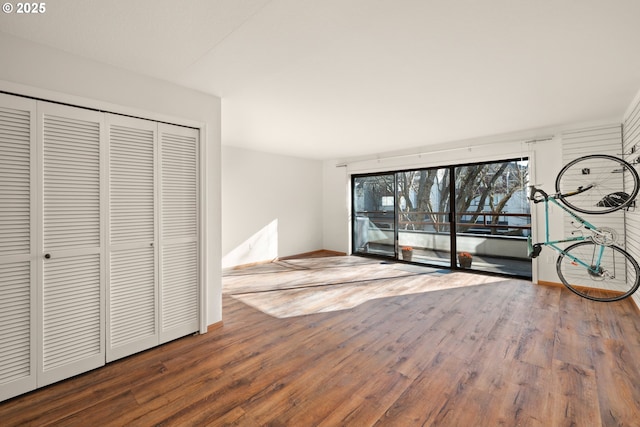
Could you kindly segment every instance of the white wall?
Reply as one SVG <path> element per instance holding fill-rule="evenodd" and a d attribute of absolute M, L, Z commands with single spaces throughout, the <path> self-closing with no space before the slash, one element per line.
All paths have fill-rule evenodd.
<path fill-rule="evenodd" d="M 326 249 L 346 253 L 350 253 L 350 208 L 351 204 L 350 195 L 350 179 L 345 166 L 340 166 L 336 167 L 336 161 L 325 161 L 323 164 L 323 248 Z"/>
<path fill-rule="evenodd" d="M 205 254 L 209 262 L 205 267 L 205 281 L 207 285 L 207 325 L 222 319 L 221 302 L 220 233 L 221 216 L 220 207 L 220 128 L 221 106 L 219 98 L 194 91 L 171 84 L 84 59 L 0 33 L 0 55 L 2 62 L 0 69 L 0 90 L 18 94 L 27 95 L 87 107 L 119 112 L 156 120 L 161 120 L 203 128 L 206 154 L 203 166 L 206 176 L 206 212 L 203 225 L 206 231 Z"/>
<path fill-rule="evenodd" d="M 562 144 L 561 135 L 557 135 L 553 140 L 537 143 L 533 147 L 533 155 L 532 174 L 530 183 L 535 185 L 550 193 L 555 191 L 555 179 L 562 166 Z M 541 252 L 540 256 L 533 260 L 533 276 L 534 282 L 541 281 L 560 283 L 556 270 L 557 253 L 551 249 L 545 247 Z M 544 203 L 538 203 L 532 210 L 532 234 L 534 242 L 545 241 L 545 222 Z M 549 203 L 549 233 L 551 239 L 559 239 L 564 237 L 564 213 L 558 208 Z"/>
<path fill-rule="evenodd" d="M 322 162 L 318 161 L 271 154 L 239 148 L 222 146 L 222 267 L 228 267 L 272 260 L 276 258 L 323 249 L 323 195 Z"/>

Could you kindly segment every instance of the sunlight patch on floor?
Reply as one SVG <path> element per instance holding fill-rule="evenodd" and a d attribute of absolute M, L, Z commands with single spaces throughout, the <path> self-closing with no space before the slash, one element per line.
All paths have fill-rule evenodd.
<path fill-rule="evenodd" d="M 504 279 L 494 277 L 464 273 L 450 273 L 452 274 L 430 276 L 423 274 L 351 283 L 281 289 L 257 292 L 232 294 L 232 297 L 269 315 L 280 318 L 299 316 L 350 309 L 367 302 L 371 300 L 405 295 L 439 291 L 439 290 L 481 285 L 504 281 Z"/>

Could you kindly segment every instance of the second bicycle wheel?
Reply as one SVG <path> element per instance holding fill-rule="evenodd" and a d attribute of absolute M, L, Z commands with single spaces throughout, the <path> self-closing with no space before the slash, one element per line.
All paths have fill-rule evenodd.
<path fill-rule="evenodd" d="M 640 180 L 637 173 L 632 165 L 622 159 L 608 155 L 599 154 L 581 157 L 570 162 L 559 172 L 556 181 L 556 191 L 560 193 L 559 200 L 572 209 L 579 212 L 591 214 L 603 214 L 615 211 L 632 204 L 636 197 L 640 186 Z M 574 192 L 578 194 L 569 195 Z"/>
<path fill-rule="evenodd" d="M 563 284 L 570 290 L 581 297 L 596 301 L 610 302 L 623 299 L 634 293 L 640 285 L 640 268 L 635 260 L 624 250 L 616 246 L 605 246 L 596 244 L 590 241 L 583 241 L 570 246 L 558 257 L 556 265 L 557 273 Z M 589 266 L 588 268 L 580 262 Z"/>

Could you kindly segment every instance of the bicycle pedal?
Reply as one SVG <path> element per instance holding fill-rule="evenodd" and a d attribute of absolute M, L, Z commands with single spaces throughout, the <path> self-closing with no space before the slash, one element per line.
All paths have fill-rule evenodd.
<path fill-rule="evenodd" d="M 541 252 L 542 248 L 542 245 L 538 243 L 533 245 L 532 250 L 530 256 L 531 258 L 535 258 L 539 256 Z"/>

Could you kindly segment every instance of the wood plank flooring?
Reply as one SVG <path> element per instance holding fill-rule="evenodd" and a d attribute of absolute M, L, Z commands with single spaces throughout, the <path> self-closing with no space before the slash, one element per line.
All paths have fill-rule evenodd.
<path fill-rule="evenodd" d="M 171 425 L 310 426 L 640 426 L 640 316 L 631 301 L 604 304 L 584 300 L 561 288 L 534 285 L 525 281 L 445 271 L 351 257 L 337 257 L 282 261 L 224 273 L 223 326 L 203 335 L 186 337 L 0 404 L 0 425 L 131 426 Z"/>

